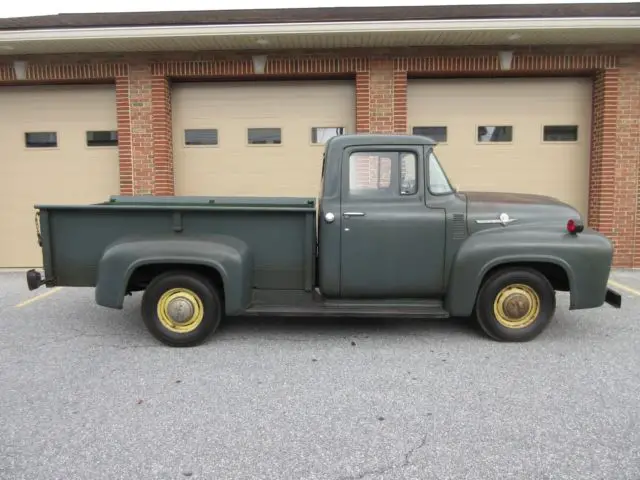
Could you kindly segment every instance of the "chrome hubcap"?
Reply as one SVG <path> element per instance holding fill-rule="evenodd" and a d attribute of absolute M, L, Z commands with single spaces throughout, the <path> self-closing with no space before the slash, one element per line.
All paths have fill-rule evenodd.
<path fill-rule="evenodd" d="M 188 321 L 193 317 L 195 312 L 195 308 L 193 304 L 187 299 L 182 297 L 178 297 L 170 300 L 167 306 L 166 310 L 168 315 L 173 322 L 178 323 L 184 323 Z"/>
<path fill-rule="evenodd" d="M 531 303 L 525 294 L 519 293 L 510 294 L 505 300 L 503 306 L 503 310 L 507 317 L 514 319 L 518 319 L 524 317 L 531 308 Z"/>

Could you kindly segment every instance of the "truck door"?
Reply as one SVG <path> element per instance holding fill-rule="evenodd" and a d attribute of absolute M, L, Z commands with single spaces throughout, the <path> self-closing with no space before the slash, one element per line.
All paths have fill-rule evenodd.
<path fill-rule="evenodd" d="M 341 249 L 340 296 L 347 297 L 423 298 L 439 294 L 443 286 L 443 269 L 445 254 L 445 210 L 428 208 L 425 202 L 425 180 L 422 146 L 402 146 L 347 148 L 343 158 L 341 181 L 340 239 Z"/>

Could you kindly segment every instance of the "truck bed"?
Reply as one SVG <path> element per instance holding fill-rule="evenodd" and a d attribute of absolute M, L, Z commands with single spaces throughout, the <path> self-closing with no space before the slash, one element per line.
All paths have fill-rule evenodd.
<path fill-rule="evenodd" d="M 40 239 L 43 248 L 45 277 L 56 285 L 80 287 L 95 287 L 99 261 L 108 246 L 124 237 L 147 237 L 172 235 L 190 237 L 200 237 L 213 234 L 233 236 L 246 242 L 254 257 L 253 285 L 257 289 L 312 289 L 315 263 L 315 200 L 310 198 L 214 197 L 195 196 L 191 197 L 113 196 L 106 202 L 87 205 L 35 205 L 39 211 Z"/>

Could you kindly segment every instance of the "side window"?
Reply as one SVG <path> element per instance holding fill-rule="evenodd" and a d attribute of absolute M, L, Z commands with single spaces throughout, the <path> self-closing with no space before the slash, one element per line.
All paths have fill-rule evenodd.
<path fill-rule="evenodd" d="M 118 136 L 117 131 L 86 131 L 86 145 L 89 147 L 113 147 L 118 145 Z"/>
<path fill-rule="evenodd" d="M 490 143 L 513 142 L 513 126 L 477 126 L 477 143 Z"/>
<path fill-rule="evenodd" d="M 578 139 L 578 125 L 543 125 L 543 142 L 576 142 Z"/>
<path fill-rule="evenodd" d="M 311 143 L 315 145 L 324 145 L 331 137 L 342 135 L 346 132 L 344 127 L 312 127 L 311 132 Z"/>
<path fill-rule="evenodd" d="M 417 164 L 418 160 L 416 154 L 406 152 L 408 153 L 402 153 L 400 164 L 400 195 L 413 195 L 417 193 Z"/>
<path fill-rule="evenodd" d="M 282 134 L 280 128 L 249 128 L 247 132 L 248 137 L 248 144 L 253 145 L 280 145 L 282 142 Z"/>
<path fill-rule="evenodd" d="M 349 162 L 349 194 L 353 196 L 380 197 L 396 197 L 417 194 L 417 166 L 418 160 L 416 154 L 409 152 L 358 152 L 350 155 Z"/>
<path fill-rule="evenodd" d="M 351 155 L 349 161 L 349 191 L 351 195 L 360 195 L 375 196 L 392 194 L 391 181 L 391 172 L 392 160 L 391 155 L 385 153 L 359 152 Z"/>
<path fill-rule="evenodd" d="M 415 126 L 412 130 L 413 135 L 418 135 L 425 136 L 429 138 L 438 143 L 447 143 L 447 126 Z"/>
<path fill-rule="evenodd" d="M 58 143 L 57 132 L 25 132 L 25 148 L 50 148 L 57 147 Z"/>
<path fill-rule="evenodd" d="M 218 129 L 184 129 L 184 142 L 185 146 L 214 146 L 218 145 Z"/>

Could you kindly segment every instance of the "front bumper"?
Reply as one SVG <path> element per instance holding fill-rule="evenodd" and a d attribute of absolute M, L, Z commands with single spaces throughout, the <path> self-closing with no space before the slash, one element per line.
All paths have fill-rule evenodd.
<path fill-rule="evenodd" d="M 615 308 L 621 308 L 621 296 L 618 292 L 608 287 L 606 291 L 605 302 Z"/>

